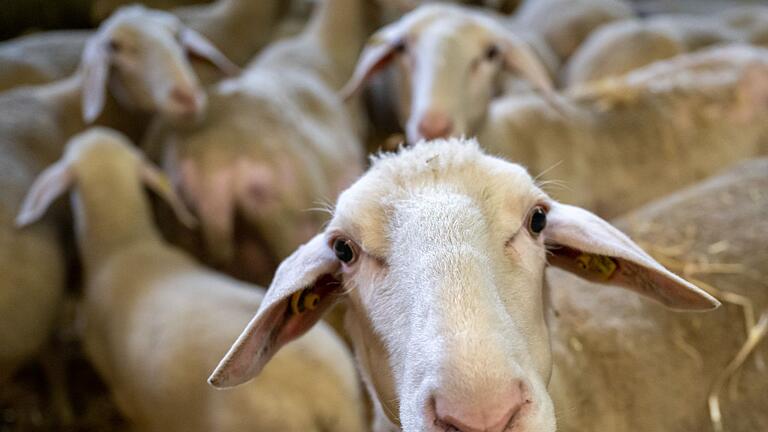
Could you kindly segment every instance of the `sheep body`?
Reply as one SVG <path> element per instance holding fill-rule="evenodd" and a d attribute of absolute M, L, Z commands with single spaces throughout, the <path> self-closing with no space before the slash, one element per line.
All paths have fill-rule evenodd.
<path fill-rule="evenodd" d="M 155 155 L 162 154 L 176 184 L 201 218 L 204 247 L 211 262 L 236 272 L 246 269 L 250 272 L 242 277 L 265 282 L 277 263 L 321 224 L 324 218 L 321 213 L 306 211 L 321 204 L 321 200 L 331 200 L 362 171 L 362 149 L 350 111 L 336 94 L 352 67 L 363 36 L 357 27 L 360 8 L 356 0 L 330 0 L 323 3 L 303 34 L 274 44 L 253 61 L 240 78 L 223 81 L 211 89 L 209 115 L 198 127 L 184 129 L 165 124 L 156 125 L 145 146 Z M 242 218 L 247 234 L 235 236 L 237 219 Z M 346 31 L 343 42 L 337 32 L 341 27 Z M 236 264 L 245 260 L 248 264 Z"/>
<path fill-rule="evenodd" d="M 555 370 L 551 387 L 556 406 L 560 407 L 559 429 L 565 432 L 590 430 L 679 432 L 712 429 L 707 400 L 717 379 L 745 341 L 744 313 L 740 306 L 729 305 L 706 315 L 674 314 L 640 299 L 623 295 L 552 269 L 548 274 L 553 310 L 558 312 L 548 318 L 552 329 Z M 684 276 L 704 281 L 721 292 L 744 296 L 751 303 L 756 319 L 768 310 L 768 290 L 765 284 L 768 259 L 765 243 L 768 232 L 768 158 L 746 162 L 692 187 L 655 201 L 619 219 L 617 224 L 659 259 L 681 272 L 684 265 L 692 270 Z M 724 430 L 739 432 L 767 430 L 768 417 L 762 407 L 768 406 L 764 362 L 768 355 L 768 345 L 764 340 L 742 366 L 735 395 L 727 385 L 720 393 Z M 740 270 L 723 273 L 706 273 L 710 266 L 737 265 Z"/>
<path fill-rule="evenodd" d="M 631 5 L 621 0 L 528 0 L 521 5 L 514 18 L 520 25 L 541 34 L 559 57 L 561 62 L 565 62 L 576 50 L 592 31 L 600 26 L 609 22 L 634 16 Z"/>
<path fill-rule="evenodd" d="M 590 86 L 574 88 L 561 99 L 567 110 L 559 114 L 538 97 L 507 99 L 496 102 L 479 137 L 481 143 L 497 153 L 513 156 L 536 173 L 555 167 L 548 177 L 565 181 L 568 191 L 556 195 L 607 215 L 615 215 L 648 201 L 671 189 L 681 187 L 715 172 L 724 163 L 733 162 L 765 152 L 766 86 L 768 52 L 760 48 L 737 45 L 707 50 L 647 66 L 618 79 L 601 81 Z"/>
<path fill-rule="evenodd" d="M 606 25 L 595 31 L 574 54 L 565 67 L 563 80 L 565 86 L 572 86 L 616 75 L 620 75 L 654 62 L 714 45 L 738 42 L 743 38 L 735 31 L 725 26 L 717 18 L 683 15 L 662 15 L 642 20 L 633 19 L 617 21 Z"/>
<path fill-rule="evenodd" d="M 355 432 L 362 430 L 360 396 L 351 355 L 329 327 L 322 326 L 303 339 L 267 372 L 263 380 L 223 393 L 206 386 L 204 378 L 262 300 L 263 290 L 207 270 L 186 255 L 165 244 L 153 223 L 151 209 L 142 189 L 141 180 L 160 193 L 185 222 L 190 219 L 170 189 L 124 136 L 106 129 L 92 129 L 71 139 L 64 157 L 51 172 L 67 172 L 60 178 L 44 177 L 33 188 L 19 219 L 25 224 L 34 220 L 26 214 L 40 214 L 39 191 L 53 188 L 65 193 L 65 188 L 77 187 L 73 201 L 78 242 L 85 270 L 83 343 L 87 354 L 109 386 L 121 410 L 140 431 L 238 431 L 243 429 L 269 431 L 318 431 L 333 430 Z"/>
<path fill-rule="evenodd" d="M 16 38 L 0 43 L 0 92 L 19 86 L 41 84 L 50 82 L 73 74 L 77 68 L 80 60 L 82 49 L 91 32 L 87 31 L 53 31 Z"/>

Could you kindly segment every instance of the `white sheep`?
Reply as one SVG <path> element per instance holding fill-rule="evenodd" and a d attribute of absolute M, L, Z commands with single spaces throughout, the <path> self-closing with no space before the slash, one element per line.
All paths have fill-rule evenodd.
<path fill-rule="evenodd" d="M 617 215 L 668 192 L 713 174 L 725 164 L 766 153 L 768 132 L 768 50 L 743 44 L 708 49 L 652 64 L 619 78 L 600 81 L 588 86 L 572 88 L 559 99 L 567 115 L 562 115 L 535 95 L 498 100 L 492 106 L 487 120 L 478 136 L 479 141 L 492 152 L 514 158 L 536 173 L 552 170 L 543 178 L 560 180 L 567 187 L 556 196 L 607 216 Z"/>
<path fill-rule="evenodd" d="M 24 85 L 44 84 L 73 74 L 79 66 L 82 48 L 92 32 L 86 31 L 65 30 L 46 32 L 44 36 L 37 34 L 23 36 L 0 43 L 0 92 Z"/>
<path fill-rule="evenodd" d="M 717 431 L 748 432 L 768 430 L 768 391 L 764 361 L 768 358 L 768 343 L 763 340 L 741 366 L 739 373 L 727 382 L 729 365 L 762 315 L 764 320 L 768 318 L 768 250 L 765 246 L 768 237 L 768 158 L 739 165 L 707 181 L 654 202 L 621 218 L 616 224 L 666 263 L 709 286 L 722 299 L 740 298 L 744 307 L 729 305 L 707 315 L 676 314 L 630 296 L 604 289 L 596 284 L 579 280 L 555 268 L 547 274 L 551 290 L 551 313 L 548 318 L 553 342 L 554 372 L 549 388 L 558 411 L 558 430 L 565 432 L 598 431 L 662 431 L 666 432 Z M 712 394 L 719 396 L 719 420 L 711 421 L 709 406 Z M 730 267 L 735 271 L 709 272 Z"/>
<path fill-rule="evenodd" d="M 346 107 L 336 93 L 350 73 L 364 37 L 364 25 L 360 19 L 364 11 L 361 0 L 328 0 L 321 3 L 307 27 L 300 35 L 270 45 L 238 78 L 223 81 L 209 90 L 209 114 L 198 127 L 179 128 L 166 124 L 156 125 L 145 146 L 156 156 L 161 151 L 167 169 L 177 187 L 201 220 L 205 257 L 211 264 L 248 279 L 260 282 L 267 281 L 279 261 L 310 236 L 325 220 L 324 213 L 309 210 L 335 198 L 363 169 L 362 145 L 356 134 L 355 125 Z"/>
<path fill-rule="evenodd" d="M 3 168 L 0 172 L 0 270 L 0 355 L 0 379 L 11 375 L 21 363 L 35 353 L 46 340 L 64 285 L 64 257 L 55 219 L 49 219 L 29 230 L 18 231 L 13 228 L 13 220 L 25 192 L 39 171 L 58 158 L 67 139 L 93 121 L 121 129 L 136 137 L 141 136 L 149 114 L 156 113 L 179 121 L 199 115 L 205 104 L 205 95 L 184 56 L 184 49 L 176 39 L 185 31 L 169 14 L 128 7 L 109 19 L 90 40 L 83 56 L 80 70 L 72 77 L 39 87 L 26 87 L 0 95 L 0 158 Z"/>
<path fill-rule="evenodd" d="M 768 47 L 768 6 L 754 4 L 752 5 L 746 5 L 727 9 L 719 14 L 719 19 L 735 31 L 741 33 L 745 41 L 757 45 Z"/>
<path fill-rule="evenodd" d="M 191 6 L 174 9 L 170 13 L 180 18 L 183 25 L 208 39 L 206 52 L 213 53 L 215 47 L 223 51 L 224 55 L 216 52 L 215 57 L 219 67 L 230 75 L 239 72 L 236 65 L 244 65 L 269 41 L 269 37 L 277 27 L 278 21 L 287 10 L 287 3 L 273 0 L 220 0 L 212 4 Z M 44 32 L 8 42 L 0 51 L 0 88 L 9 88 L 13 85 L 40 83 L 43 76 L 47 81 L 61 78 L 67 75 L 72 64 L 76 62 L 88 37 L 88 32 L 68 33 L 65 41 L 58 38 L 63 32 Z M 207 85 L 222 79 L 222 74 L 200 64 L 196 64 L 196 72 Z M 21 67 L 30 73 L 29 77 L 14 72 Z M 192 54 L 201 54 L 193 49 Z M 200 39 L 193 39 L 188 42 L 194 42 Z M 192 32 L 186 32 L 191 37 Z"/>
<path fill-rule="evenodd" d="M 405 432 L 461 431 L 548 432 L 555 431 L 555 410 L 547 390 L 552 364 L 544 304 L 546 290 L 544 272 L 548 263 L 599 283 L 623 286 L 676 309 L 709 310 L 720 304 L 713 297 L 663 268 L 620 231 L 586 210 L 556 202 L 547 196 L 521 166 L 484 154 L 474 140 L 454 139 L 419 143 L 399 153 L 379 156 L 365 175 L 341 195 L 327 228 L 282 263 L 256 315 L 209 379 L 216 388 L 237 385 L 257 375 L 296 328 L 306 329 L 320 317 L 293 313 L 290 307 L 293 298 L 318 295 L 318 311 L 326 308 L 341 294 L 349 305 L 347 324 L 358 362 L 375 407 L 379 425 L 402 428 Z"/>
<path fill-rule="evenodd" d="M 629 18 L 635 15 L 630 4 L 623 0 L 525 0 L 513 18 L 522 26 L 540 34 L 558 56 L 561 63 L 565 63 L 568 59 L 594 30 L 607 23 L 617 20 Z"/>
<path fill-rule="evenodd" d="M 72 138 L 62 159 L 44 171 L 33 185 L 17 218 L 21 226 L 35 222 L 58 197 L 73 189 L 76 235 L 85 270 L 83 317 L 85 324 L 83 338 L 86 353 L 106 382 L 123 414 L 140 430 L 149 432 L 270 431 L 302 432 L 311 431 L 361 432 L 364 428 L 361 395 L 350 351 L 328 326 L 320 325 L 283 353 L 259 379 L 231 391 L 217 391 L 205 384 L 205 377 L 263 300 L 263 290 L 205 269 L 192 258 L 166 244 L 155 227 L 149 201 L 145 198 L 142 183 L 158 193 L 187 225 L 194 222 L 168 180 L 121 134 L 97 127 Z M 313 315 L 311 298 L 305 298 L 296 307 Z"/>
<path fill-rule="evenodd" d="M 396 110 L 409 142 L 451 135 L 474 134 L 484 118 L 491 99 L 503 91 L 506 71 L 518 73 L 538 88 L 548 92 L 552 88 L 550 72 L 545 65 L 552 56 L 545 44 L 526 41 L 526 35 L 507 27 L 499 17 L 482 10 L 453 5 L 429 4 L 420 7 L 395 22 L 384 27 L 371 37 L 359 60 L 354 74 L 342 92 L 346 98 L 359 91 L 369 79 L 392 63 L 397 67 L 395 78 Z"/>
<path fill-rule="evenodd" d="M 737 42 L 744 38 L 738 32 L 729 28 L 716 18 L 690 15 L 661 15 L 642 20 L 633 19 L 618 21 L 605 25 L 593 32 L 573 55 L 565 67 L 563 80 L 564 86 L 572 86 L 612 76 L 620 75 L 654 62 L 714 45 Z"/>

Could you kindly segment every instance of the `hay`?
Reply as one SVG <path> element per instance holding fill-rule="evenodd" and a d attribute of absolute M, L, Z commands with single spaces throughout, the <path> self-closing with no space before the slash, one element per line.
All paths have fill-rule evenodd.
<path fill-rule="evenodd" d="M 756 325 L 750 329 L 748 337 L 746 341 L 736 355 L 723 371 L 716 379 L 708 398 L 710 417 L 715 432 L 724 432 L 719 400 L 719 394 L 723 387 L 734 374 L 736 374 L 748 357 L 765 337 L 768 330 L 768 311 L 764 311 Z"/>
<path fill-rule="evenodd" d="M 715 432 L 723 432 L 724 430 L 720 399 L 722 388 L 729 384 L 729 395 L 732 399 L 736 397 L 740 373 L 745 362 L 768 333 L 768 310 L 763 310 L 758 321 L 756 320 L 755 305 L 749 297 L 716 287 L 694 276 L 705 274 L 726 274 L 746 276 L 764 285 L 760 279 L 741 264 L 710 261 L 710 256 L 718 254 L 730 248 L 730 244 L 725 239 L 711 244 L 706 248 L 706 253 L 694 260 L 684 260 L 679 257 L 690 255 L 691 248 L 695 243 L 695 229 L 686 229 L 683 241 L 677 244 L 663 246 L 646 243 L 640 245 L 667 268 L 677 273 L 706 291 L 723 302 L 736 305 L 742 309 L 746 339 L 736 354 L 721 373 L 715 379 L 708 397 L 708 406 L 710 419 Z M 675 343 L 680 349 L 700 364 L 701 360 L 700 354 L 681 337 L 677 337 Z M 765 369 L 765 362 L 757 355 L 755 359 L 759 371 Z M 644 232 L 651 227 L 645 226 Z"/>

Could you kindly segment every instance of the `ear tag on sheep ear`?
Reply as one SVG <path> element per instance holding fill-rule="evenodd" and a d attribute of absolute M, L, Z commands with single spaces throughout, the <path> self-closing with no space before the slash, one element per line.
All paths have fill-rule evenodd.
<path fill-rule="evenodd" d="M 312 292 L 312 288 L 299 291 L 295 293 L 291 296 L 291 310 L 294 315 L 300 315 L 308 311 L 316 310 L 320 302 L 320 296 Z"/>
<path fill-rule="evenodd" d="M 576 259 L 576 263 L 578 267 L 587 272 L 599 275 L 604 280 L 610 279 L 617 269 L 617 262 L 612 258 L 607 256 L 585 253 L 581 253 Z"/>

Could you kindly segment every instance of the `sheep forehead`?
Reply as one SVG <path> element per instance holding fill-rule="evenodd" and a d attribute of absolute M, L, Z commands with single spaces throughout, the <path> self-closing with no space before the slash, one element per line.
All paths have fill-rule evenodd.
<path fill-rule="evenodd" d="M 416 201 L 441 200 L 451 199 L 458 205 L 478 211 L 490 222 L 502 215 L 512 223 L 521 221 L 530 206 L 538 200 L 546 199 L 546 195 L 539 189 L 523 167 L 485 154 L 479 148 L 475 140 L 450 139 L 420 143 L 396 155 L 381 156 L 375 159 L 371 169 L 339 198 L 334 216 L 329 229 L 344 232 L 358 242 L 368 252 L 380 258 L 387 258 L 389 249 L 390 223 L 393 216 Z"/>
<path fill-rule="evenodd" d="M 67 159 L 75 164 L 87 167 L 91 165 L 105 160 L 136 159 L 137 152 L 130 142 L 127 137 L 118 132 L 103 128 L 94 128 L 72 139 L 67 147 L 66 154 Z"/>
<path fill-rule="evenodd" d="M 174 34 L 181 26 L 180 21 L 172 15 L 161 11 L 152 11 L 142 8 L 130 7 L 123 10 L 119 11 L 102 26 L 102 32 L 117 37 L 131 38 L 136 39 L 149 36 L 158 37 L 162 35 Z"/>

